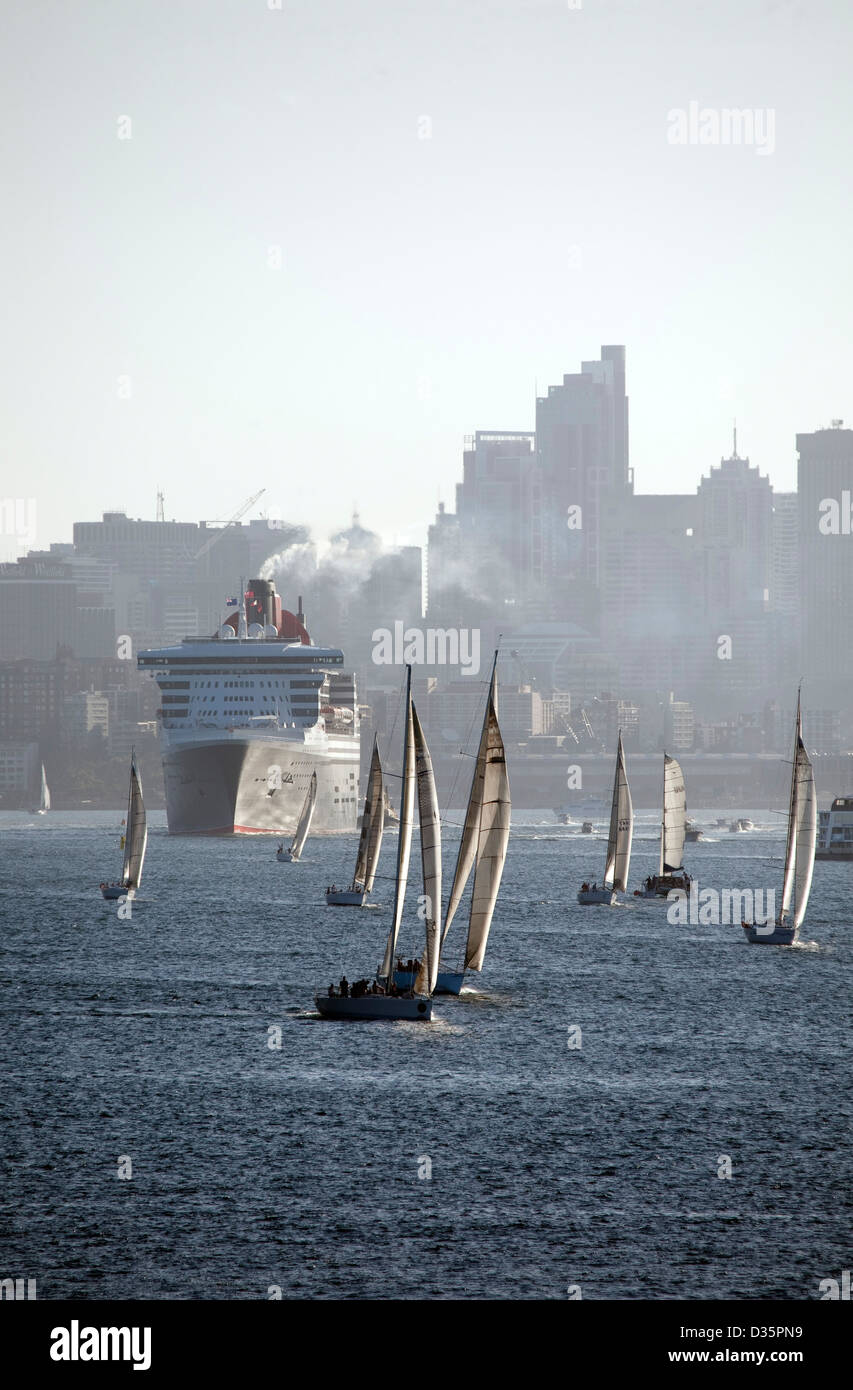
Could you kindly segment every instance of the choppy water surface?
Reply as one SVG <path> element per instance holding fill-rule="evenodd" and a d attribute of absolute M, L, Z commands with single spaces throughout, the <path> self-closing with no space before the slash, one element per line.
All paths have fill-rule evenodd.
<path fill-rule="evenodd" d="M 309 840 L 301 865 L 277 864 L 272 840 L 170 838 L 154 813 L 142 894 L 128 922 L 100 898 L 98 883 L 119 873 L 118 813 L 0 814 L 3 1172 L 0 1218 L 1 1276 L 37 1276 L 39 1298 L 266 1298 L 273 1284 L 287 1297 L 564 1298 L 572 1284 L 587 1298 L 816 1298 L 818 1281 L 849 1267 L 851 1092 L 849 1038 L 852 865 L 818 864 L 801 947 L 748 947 L 739 926 L 671 926 L 661 902 L 581 909 L 574 900 L 580 880 L 603 872 L 604 842 L 533 811 L 517 815 L 485 969 L 470 995 L 437 1001 L 433 1025 L 322 1023 L 312 1008 L 314 989 L 376 969 L 389 923 L 390 881 L 379 881 L 379 910 L 326 909 L 322 890 L 351 871 L 356 837 Z M 780 887 L 782 820 L 753 812 L 758 830 L 687 846 L 687 864 L 703 887 Z M 631 870 L 634 883 L 656 867 L 655 815 L 640 815 Z M 401 948 L 408 955 L 419 946 L 415 852 Z M 392 873 L 394 835 L 383 850 L 384 872 Z M 457 828 L 446 828 L 447 875 Z M 122 1157 L 131 1157 L 132 1179 L 117 1177 Z M 707 825 L 720 813 L 693 814 Z"/>

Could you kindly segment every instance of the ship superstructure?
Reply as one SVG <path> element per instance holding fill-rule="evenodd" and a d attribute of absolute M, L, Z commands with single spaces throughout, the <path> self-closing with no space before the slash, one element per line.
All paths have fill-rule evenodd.
<path fill-rule="evenodd" d="M 830 810 L 819 812 L 819 820 L 816 859 L 846 861 L 853 860 L 853 796 L 834 798 Z"/>
<path fill-rule="evenodd" d="M 161 692 L 160 729 L 169 833 L 292 833 L 314 771 L 318 774 L 314 832 L 352 832 L 357 827 L 360 733 L 354 676 L 343 672 L 343 653 L 337 648 L 315 646 L 308 635 L 300 605 L 297 615 L 283 609 L 272 582 L 258 579 L 246 586 L 237 609 L 212 637 L 186 637 L 179 645 L 140 652 L 137 665 L 156 679 Z"/>

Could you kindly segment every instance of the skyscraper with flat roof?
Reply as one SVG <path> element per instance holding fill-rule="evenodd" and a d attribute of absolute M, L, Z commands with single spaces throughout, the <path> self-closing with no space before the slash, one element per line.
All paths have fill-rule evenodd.
<path fill-rule="evenodd" d="M 853 430 L 843 428 L 843 421 L 836 420 L 831 427 L 797 435 L 801 619 L 801 667 L 808 683 L 807 704 L 853 712 L 853 477 Z"/>

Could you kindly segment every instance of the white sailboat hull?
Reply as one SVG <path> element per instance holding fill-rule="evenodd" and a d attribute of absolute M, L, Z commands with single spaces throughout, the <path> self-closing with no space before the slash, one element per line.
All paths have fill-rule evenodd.
<path fill-rule="evenodd" d="M 343 997 L 338 994 L 331 996 L 319 994 L 315 997 L 316 1007 L 323 1018 L 365 1020 L 376 1019 L 430 1022 L 432 1015 L 432 999 L 426 996 L 402 997 L 383 995 L 366 995 L 355 998 Z"/>
<path fill-rule="evenodd" d="M 367 895 L 366 890 L 351 889 L 347 890 L 327 890 L 325 897 L 327 905 L 346 906 L 355 906 L 360 907 L 364 905 Z"/>
<path fill-rule="evenodd" d="M 289 849 L 285 848 L 277 851 L 276 857 L 278 862 L 298 862 L 300 857 Z"/>
<path fill-rule="evenodd" d="M 596 889 L 594 890 L 582 890 L 578 891 L 577 898 L 578 903 L 582 905 L 611 905 L 616 902 L 617 896 L 616 891 L 612 889 Z"/>

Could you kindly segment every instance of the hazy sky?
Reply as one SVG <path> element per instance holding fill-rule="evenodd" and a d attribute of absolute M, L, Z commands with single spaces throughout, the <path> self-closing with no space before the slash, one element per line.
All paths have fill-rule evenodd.
<path fill-rule="evenodd" d="M 127 0 L 3 0 L 1 41 L 3 321 L 0 497 L 36 498 L 38 545 L 71 538 L 71 524 L 115 507 L 153 518 L 158 483 L 171 519 L 225 518 L 263 485 L 268 511 L 311 524 L 323 535 L 347 522 L 352 507 L 388 540 L 420 541 L 440 497 L 452 507 L 464 436 L 478 429 L 533 429 L 534 396 L 608 343 L 626 343 L 636 490 L 688 491 L 729 446 L 732 415 L 738 415 L 740 448 L 782 489 L 795 484 L 795 433 L 850 416 L 852 7 L 847 0 L 588 0 L 312 0 Z M 773 112 L 773 146 L 670 144 L 668 112 L 690 107 Z M 120 118 L 129 117 L 131 139 L 119 139 Z"/>

